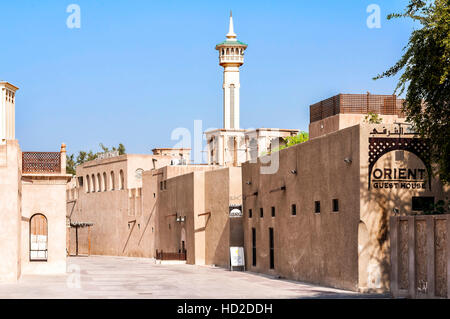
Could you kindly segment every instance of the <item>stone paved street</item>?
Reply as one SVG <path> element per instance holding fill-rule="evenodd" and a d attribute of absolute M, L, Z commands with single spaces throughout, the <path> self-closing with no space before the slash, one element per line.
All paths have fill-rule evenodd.
<path fill-rule="evenodd" d="M 185 299 L 200 298 L 356 298 L 375 297 L 341 290 L 316 286 L 292 281 L 276 279 L 263 275 L 247 272 L 231 272 L 225 269 L 206 266 L 155 264 L 154 260 L 145 258 L 93 256 L 89 257 L 72 257 L 68 259 L 68 270 L 80 269 L 80 275 L 38 276 L 24 276 L 16 283 L 8 284 L 0 283 L 0 298 L 181 298 Z M 81 287 L 75 287 L 78 282 Z M 81 277 L 81 281 L 76 280 Z"/>

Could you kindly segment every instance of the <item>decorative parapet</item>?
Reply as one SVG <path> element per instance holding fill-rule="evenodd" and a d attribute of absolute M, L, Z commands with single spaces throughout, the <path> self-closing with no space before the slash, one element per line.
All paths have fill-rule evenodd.
<path fill-rule="evenodd" d="M 57 174 L 63 173 L 61 167 L 61 152 L 22 152 L 22 174 L 33 173 L 59 173 Z"/>
<path fill-rule="evenodd" d="M 331 97 L 310 106 L 310 123 L 312 123 L 337 114 L 366 114 L 370 112 L 383 115 L 396 115 L 400 117 L 404 117 L 403 108 L 404 99 L 397 98 L 396 95 L 379 95 L 367 93 L 368 94 L 341 94 Z"/>

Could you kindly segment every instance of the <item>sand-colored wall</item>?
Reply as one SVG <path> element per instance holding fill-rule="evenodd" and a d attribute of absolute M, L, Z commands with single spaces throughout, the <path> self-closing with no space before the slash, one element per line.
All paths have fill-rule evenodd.
<path fill-rule="evenodd" d="M 367 114 L 346 114 L 340 113 L 309 124 L 309 137 L 314 138 L 340 130 L 349 127 L 359 124 L 364 124 Z M 391 124 L 395 122 L 403 122 L 406 120 L 404 118 L 400 118 L 396 115 L 378 115 L 382 120 L 382 124 Z"/>
<path fill-rule="evenodd" d="M 230 227 L 229 208 L 231 204 L 242 205 L 241 167 L 230 167 L 205 173 L 205 211 L 211 214 L 207 216 L 205 237 L 206 247 L 206 264 L 212 264 L 223 267 L 229 267 Z"/>
<path fill-rule="evenodd" d="M 22 183 L 22 218 L 21 229 L 22 238 L 21 242 L 22 248 L 22 270 L 23 274 L 57 274 L 66 272 L 66 188 L 67 176 L 61 175 L 57 176 L 48 174 L 47 176 L 32 177 L 24 175 Z M 34 261 L 30 261 L 29 254 L 30 218 L 36 214 L 42 214 L 47 218 L 48 234 L 48 258 L 46 262 Z"/>
<path fill-rule="evenodd" d="M 165 176 L 171 176 L 175 173 L 182 173 L 178 167 L 166 167 L 159 170 L 158 180 L 153 183 L 159 187 L 161 181 L 166 181 L 166 187 L 162 190 L 158 190 L 156 202 L 156 244 L 155 249 L 162 250 L 166 252 L 179 252 L 182 248 L 181 240 L 184 240 L 187 253 L 187 263 L 200 265 L 209 264 L 225 267 L 229 267 L 229 248 L 230 244 L 229 209 L 230 204 L 238 204 L 242 203 L 241 188 L 241 169 L 237 167 L 223 168 L 211 166 L 193 166 L 184 168 L 184 174 L 165 179 Z M 185 222 L 176 222 L 176 216 L 185 217 Z M 147 171 L 144 175 L 144 189 L 147 185 Z"/>
<path fill-rule="evenodd" d="M 159 197 L 157 211 L 158 216 L 157 233 L 158 238 L 155 249 L 166 252 L 174 253 L 181 252 L 183 239 L 185 242 L 185 247 L 187 255 L 187 263 L 194 264 L 196 255 L 195 251 L 194 220 L 194 174 L 197 174 L 194 172 L 171 178 L 166 180 L 166 189 L 159 192 Z M 176 215 L 185 217 L 185 222 L 181 223 L 176 221 Z M 182 240 L 182 233 L 185 234 Z"/>
<path fill-rule="evenodd" d="M 206 264 L 214 264 L 218 266 L 227 267 L 229 263 L 229 239 L 230 235 L 229 220 L 230 184 L 230 168 L 205 173 L 205 211 L 211 213 L 206 218 Z"/>
<path fill-rule="evenodd" d="M 242 166 L 242 184 L 244 200 L 244 218 L 246 266 L 251 271 L 280 275 L 287 278 L 354 290 L 357 289 L 358 279 L 357 246 L 357 234 L 359 219 L 359 127 L 351 127 L 278 152 L 279 158 L 279 167 L 275 174 L 260 174 L 261 158 L 254 164 L 247 162 Z M 274 269 L 270 269 L 269 227 L 274 228 Z M 252 228 L 256 228 L 256 239 L 257 257 L 256 266 L 252 266 Z M 332 201 L 335 198 L 339 199 L 340 212 L 332 212 Z M 314 201 L 320 201 L 321 213 L 315 214 Z M 347 156 L 354 159 L 352 165 L 348 165 L 343 161 Z M 297 212 L 294 217 L 291 213 L 291 204 L 296 204 Z M 275 217 L 271 217 L 271 207 L 275 207 Z M 264 217 L 260 218 L 260 208 L 263 208 Z M 249 218 L 249 209 L 252 209 L 253 218 Z M 284 185 L 287 190 L 279 190 Z"/>
<path fill-rule="evenodd" d="M 0 224 L 0 282 L 10 282 L 15 281 L 20 277 L 21 271 L 21 261 L 20 257 L 21 251 L 20 240 L 21 242 L 21 230 L 20 225 L 21 221 L 21 203 L 22 189 L 20 181 L 21 177 L 21 154 L 19 145 L 17 140 L 9 140 L 4 144 L 0 146 L 0 220 L 2 221 Z"/>

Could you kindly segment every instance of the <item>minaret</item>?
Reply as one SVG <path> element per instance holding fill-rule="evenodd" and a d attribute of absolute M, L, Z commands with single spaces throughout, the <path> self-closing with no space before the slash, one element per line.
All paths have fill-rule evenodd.
<path fill-rule="evenodd" d="M 219 51 L 219 64 L 224 67 L 223 90 L 223 127 L 226 129 L 239 129 L 239 120 L 240 100 L 239 93 L 240 87 L 239 68 L 244 62 L 244 51 L 248 45 L 237 40 L 237 36 L 234 32 L 232 13 L 230 13 L 229 31 L 224 42 L 217 44 L 215 48 Z"/>
<path fill-rule="evenodd" d="M 7 140 L 15 140 L 15 94 L 18 88 L 8 82 L 4 82 L 0 81 L 0 144 L 4 143 Z"/>

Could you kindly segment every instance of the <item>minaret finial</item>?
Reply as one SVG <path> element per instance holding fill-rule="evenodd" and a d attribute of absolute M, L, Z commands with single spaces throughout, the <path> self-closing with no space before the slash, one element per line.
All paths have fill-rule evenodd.
<path fill-rule="evenodd" d="M 229 39 L 235 40 L 236 38 L 236 34 L 234 32 L 233 20 L 232 16 L 232 12 L 230 9 L 230 16 L 229 31 L 227 35 L 225 36 Z"/>

